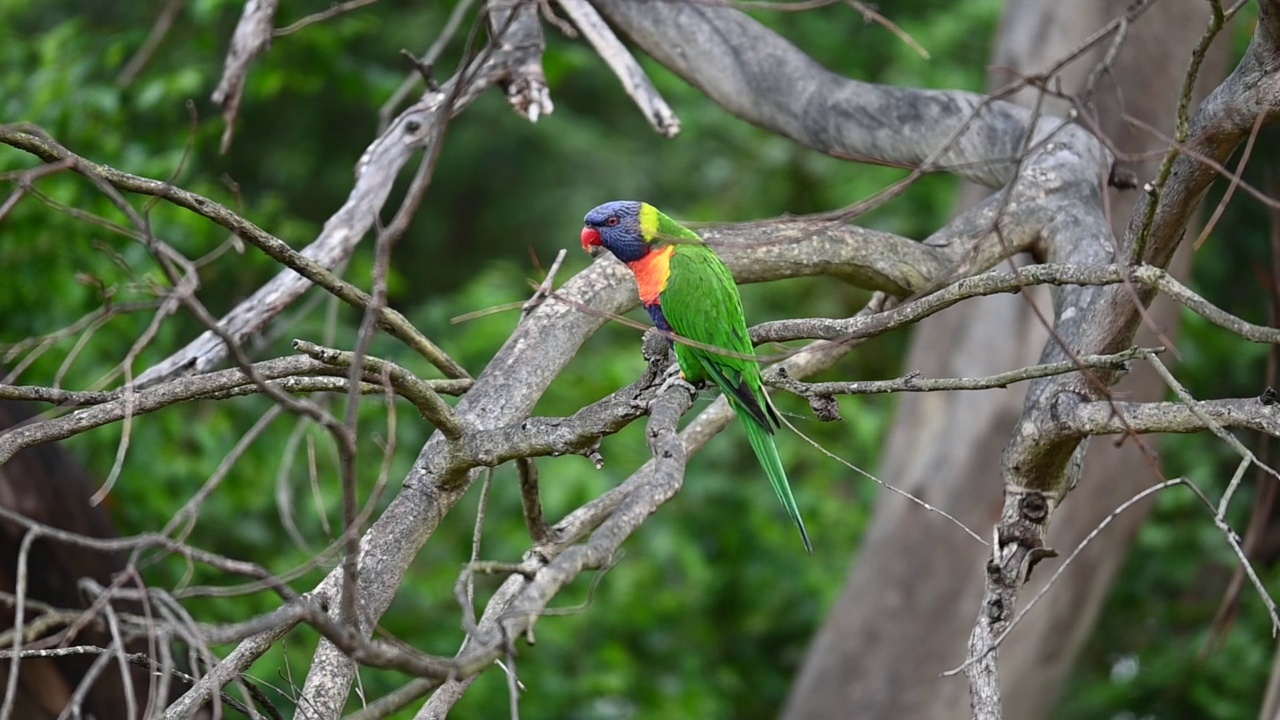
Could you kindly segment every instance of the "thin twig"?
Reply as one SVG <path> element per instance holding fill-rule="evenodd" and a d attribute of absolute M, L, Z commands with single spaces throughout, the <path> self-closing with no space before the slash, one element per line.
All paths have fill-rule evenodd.
<path fill-rule="evenodd" d="M 89 645 L 78 645 L 65 647 L 44 649 L 20 650 L 16 654 L 11 650 L 0 650 L 0 660 L 10 660 L 15 656 L 23 658 L 55 658 L 85 656 L 97 656 L 112 653 L 115 649 Z M 125 653 L 121 657 L 129 663 L 159 675 L 168 675 L 188 683 L 195 683 L 198 679 L 172 667 L 168 664 L 159 662 L 143 653 Z M 265 694 L 259 694 L 255 697 L 272 720 L 283 720 L 283 715 L 267 699 Z M 238 701 L 223 691 L 221 701 L 233 709 L 247 716 L 252 716 L 250 709 Z"/>
<path fill-rule="evenodd" d="M 128 88 L 143 70 L 153 57 L 155 52 L 168 34 L 178 16 L 185 7 L 187 0 L 169 0 L 160 12 L 147 37 L 137 51 L 125 65 L 117 76 L 116 85 L 122 88 Z"/>
<path fill-rule="evenodd" d="M 873 22 L 884 27 L 896 36 L 924 59 L 928 61 L 931 57 L 929 52 L 907 32 L 887 18 L 882 15 L 872 6 L 856 0 L 847 0 L 850 6 L 859 12 L 866 22 Z"/>
<path fill-rule="evenodd" d="M 272 37 L 277 38 L 289 35 L 316 23 L 322 22 L 337 16 L 371 4 L 378 0 L 349 0 L 345 2 L 335 3 L 329 8 L 323 11 L 309 15 L 282 28 L 277 28 L 272 31 Z"/>
<path fill-rule="evenodd" d="M 440 34 L 425 53 L 420 57 L 415 59 L 415 63 L 419 69 L 432 69 L 435 64 L 457 32 L 475 0 L 459 0 L 452 10 Z M 390 124 L 393 117 L 408 96 L 423 78 L 423 72 L 411 72 L 393 94 L 379 109 L 379 132 L 383 132 Z"/>
<path fill-rule="evenodd" d="M 1230 174 L 1230 178 L 1226 191 L 1199 235 L 1192 244 L 1193 250 L 1198 251 L 1207 240 L 1224 212 L 1240 182 L 1240 178 L 1251 155 L 1255 141 L 1266 117 L 1266 113 L 1259 112 L 1236 167 L 1234 172 Z"/>
<path fill-rule="evenodd" d="M 19 678 L 20 654 L 23 638 L 23 630 L 29 581 L 29 561 L 31 547 L 35 540 L 42 536 L 42 530 L 31 526 L 24 535 L 20 545 L 17 558 L 15 592 L 16 599 L 12 627 L 14 632 L 11 651 L 13 655 L 7 668 L 7 677 L 4 696 L 0 704 L 0 720 L 10 720 L 17 694 L 17 686 Z"/>
<path fill-rule="evenodd" d="M 395 363 L 373 357 L 365 357 L 364 366 L 375 373 L 387 373 L 397 391 L 412 402 L 426 420 L 431 422 L 452 440 L 460 437 L 464 428 L 453 410 L 428 383 Z M 323 347 L 303 340 L 294 340 L 293 345 L 296 350 L 319 361 L 336 367 L 351 368 L 355 365 L 356 353 Z"/>
<path fill-rule="evenodd" d="M 1006 387 L 1014 383 L 1075 372 L 1088 368 L 1124 370 L 1135 360 L 1145 359 L 1147 355 L 1162 352 L 1163 348 L 1135 348 L 1120 353 L 1081 356 L 1077 359 L 1036 365 L 978 378 L 925 378 L 914 372 L 895 379 L 884 380 L 809 383 L 796 381 L 776 373 L 766 374 L 765 384 L 808 398 L 817 398 L 841 394 L 874 394 L 904 392 L 923 392 L 981 390 Z"/>
<path fill-rule="evenodd" d="M 567 254 L 566 250 L 562 248 L 558 253 L 541 284 L 537 288 L 534 294 L 521 306 L 522 315 L 526 315 L 543 302 L 554 290 L 554 283 L 555 277 L 561 265 Z"/>

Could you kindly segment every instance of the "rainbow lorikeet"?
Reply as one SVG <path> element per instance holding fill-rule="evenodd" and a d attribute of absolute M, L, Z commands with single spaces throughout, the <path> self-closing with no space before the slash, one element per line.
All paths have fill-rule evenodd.
<path fill-rule="evenodd" d="M 594 256 L 606 249 L 630 268 L 637 279 L 640 298 L 657 328 L 693 342 L 673 344 L 681 373 L 688 382 L 711 381 L 726 397 L 743 424 L 752 447 L 785 510 L 797 526 L 807 551 L 813 548 L 793 496 L 773 438 L 780 421 L 767 396 L 747 328 L 739 294 L 731 274 L 717 255 L 697 234 L 646 203 L 635 201 L 614 201 L 597 206 L 585 216 L 581 240 L 584 249 Z"/>

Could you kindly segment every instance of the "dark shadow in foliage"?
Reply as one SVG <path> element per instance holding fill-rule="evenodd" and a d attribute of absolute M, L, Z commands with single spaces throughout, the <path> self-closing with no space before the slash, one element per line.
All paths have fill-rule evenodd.
<path fill-rule="evenodd" d="M 0 467 L 0 506 L 52 527 L 93 538 L 109 538 L 118 536 L 105 505 L 92 506 L 88 500 L 97 486 L 87 470 L 54 443 L 20 451 Z M 82 578 L 89 578 L 106 587 L 126 566 L 126 556 L 40 537 L 32 544 L 28 560 L 27 598 L 61 609 L 86 609 L 92 601 L 78 588 Z M 87 655 L 56 658 L 30 658 L 20 661 L 13 717 L 29 720 L 54 720 L 62 711 L 98 656 Z M 82 716 L 105 720 L 123 720 L 129 716 L 119 663 L 112 658 L 83 698 Z M 16 587 L 19 551 L 27 529 L 14 522 L 0 519 L 0 590 L 12 597 Z M 107 647 L 111 641 L 109 630 L 89 625 L 69 638 L 64 627 L 56 627 L 34 641 L 40 646 L 89 645 Z M 0 401 L 0 432 L 35 416 L 32 405 Z M 138 713 L 146 707 L 151 679 L 142 667 L 129 666 Z M 14 608 L 8 602 L 0 603 L 0 631 L 13 628 Z M 142 609 L 135 602 L 115 601 L 112 606 L 119 612 L 140 614 Z M 148 653 L 145 637 L 127 643 L 128 653 Z M 28 606 L 24 614 L 26 627 L 41 614 Z M 0 678 L 8 678 L 11 662 L 0 660 Z M 178 694 L 184 689 L 175 679 L 170 691 Z"/>

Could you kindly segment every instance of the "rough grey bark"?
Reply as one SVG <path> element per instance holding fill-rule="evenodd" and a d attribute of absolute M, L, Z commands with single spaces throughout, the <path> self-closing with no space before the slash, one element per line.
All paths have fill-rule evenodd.
<path fill-rule="evenodd" d="M 927 164 L 995 188 L 1008 183 L 1023 152 L 1024 131 L 1032 113 L 1011 103 L 989 103 L 977 93 L 900 88 L 857 81 L 828 71 L 794 45 L 740 11 L 714 3 L 655 0 L 595 0 L 596 7 L 649 54 L 700 89 L 736 116 L 817 150 L 837 157 L 911 167 Z M 1056 127 L 1061 121 L 1047 118 L 1047 127 Z"/>
<path fill-rule="evenodd" d="M 942 678 L 938 675 L 964 661 L 964 647 L 983 588 L 982 566 L 990 550 L 965 540 L 954 526 L 895 495 L 884 494 L 841 596 L 812 645 L 784 713 L 789 720 L 843 717 L 853 708 L 866 717 L 969 718 L 968 689 L 962 677 Z M 996 479 L 1006 438 L 1021 414 L 1026 385 L 980 394 L 914 395 L 902 398 L 885 450 L 882 477 L 947 510 L 972 527 L 989 527 L 999 519 L 1002 488 Z M 1005 716 L 1016 719 L 1045 717 L 1096 619 L 1147 505 L 1127 511 L 1081 557 L 1002 648 Z M 1037 289 L 1024 296 L 994 296 L 968 302 L 922 322 L 916 330 L 906 365 L 929 376 L 974 376 L 1033 363 L 1049 336 L 1027 300 L 1033 296 L 1046 318 L 1052 316 L 1048 293 Z M 1121 79 L 1127 112 L 1172 135 L 1173 112 L 1189 49 L 1203 31 L 1209 10 L 1199 0 L 1171 0 L 1157 4 L 1133 25 L 1113 75 Z M 1031 74 L 1044 69 L 1129 5 L 1116 0 L 1064 3 L 1047 0 L 1012 1 L 1006 10 L 991 65 Z M 1119 449 L 1100 439 L 1091 445 L 1081 485 L 1059 512 L 1050 535 L 1052 546 L 1071 549 L 1110 511 L 1154 480 L 1132 439 Z M 1111 87 L 1105 82 L 1097 95 L 1103 131 L 1126 153 L 1160 149 L 1160 140 L 1124 124 Z M 1116 388 L 1128 399 L 1158 400 L 1164 388 L 1152 371 L 1142 368 Z M 1112 227 L 1122 234 L 1137 193 L 1111 191 Z M 1067 91 L 1079 90 L 1105 45 L 1063 73 Z M 1219 43 L 1201 78 L 1211 88 L 1225 73 L 1226 43 Z M 1174 336 L 1177 315 L 1170 303 L 1159 301 L 1151 312 L 1168 337 Z M 1155 170 L 1154 164 L 1131 166 L 1145 182 Z M 1026 591 L 1033 594 L 1050 574 L 1042 570 Z M 1031 107 L 1035 93 L 1025 89 L 1016 98 Z M 1065 112 L 1061 102 L 1047 99 L 1047 112 Z M 992 89 L 1008 85 L 1011 76 L 992 77 Z M 1136 344 L 1156 341 L 1147 330 Z"/>

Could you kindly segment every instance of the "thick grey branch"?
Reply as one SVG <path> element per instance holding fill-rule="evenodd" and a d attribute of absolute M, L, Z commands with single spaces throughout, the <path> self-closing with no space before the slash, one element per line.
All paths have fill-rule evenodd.
<path fill-rule="evenodd" d="M 526 418 L 547 386 L 570 361 L 580 344 L 606 320 L 603 315 L 580 312 L 577 307 L 586 306 L 608 313 L 623 313 L 637 302 L 634 283 L 624 265 L 599 261 L 561 287 L 557 294 L 573 303 L 546 301 L 529 313 L 454 410 L 478 432 L 498 428 Z M 370 529 L 362 543 L 360 587 L 364 615 L 373 622 L 388 608 L 414 555 L 477 476 L 464 468 L 442 434 L 437 433 L 425 444 L 400 493 Z M 304 688 L 307 717 L 331 718 L 341 711 L 355 668 L 339 649 L 325 641 L 317 651 Z M 337 587 L 338 578 L 332 572 L 322 586 Z M 241 663 L 254 658 L 241 656 Z"/>
<path fill-rule="evenodd" d="M 595 502 L 593 521 L 588 525 L 563 522 L 546 534 L 547 543 L 537 544 L 524 563 L 505 568 L 512 573 L 491 599 L 482 618 L 457 657 L 460 677 L 449 680 L 416 717 L 421 720 L 443 717 L 479 673 L 504 656 L 516 638 L 530 631 L 553 597 L 586 570 L 607 567 L 620 545 L 662 504 L 674 496 L 684 481 L 683 465 L 691 451 L 676 430 L 679 418 L 686 412 L 692 399 L 681 391 L 668 391 L 654 401 L 648 432 L 655 458 L 624 483 L 626 491 L 606 508 Z M 420 678 L 353 716 L 352 720 L 379 718 L 442 685 L 436 679 Z M 594 531 L 586 544 L 576 544 L 586 533 Z"/>
<path fill-rule="evenodd" d="M 1142 306 L 1150 302 L 1157 288 L 1170 290 L 1171 296 L 1212 320 L 1254 339 L 1275 340 L 1280 332 L 1243 323 L 1202 300 L 1158 269 L 1169 259 L 1213 172 L 1186 168 L 1173 174 L 1165 185 L 1152 225 L 1145 223 L 1150 208 L 1141 203 L 1135 208 L 1122 247 L 1131 249 L 1146 242 L 1145 257 L 1155 259 L 1155 267 L 1136 270 L 1131 277 L 1140 286 L 1136 293 L 1128 286 L 1065 288 L 1056 298 L 1054 336 L 1041 359 L 1046 362 L 1058 361 L 1076 353 L 1113 353 L 1130 345 L 1139 323 Z M 1078 440 L 1066 437 L 1049 440 L 1055 433 L 1050 413 L 1058 395 L 1073 392 L 1088 400 L 1102 400 L 1115 377 L 1103 376 L 1091 382 L 1070 375 L 1036 381 L 1029 390 L 1022 418 L 1006 450 L 1006 484 L 1061 496 L 1070 485 L 1068 459 L 1075 453 Z M 1191 126 L 1207 147 L 1207 154 L 1221 163 L 1247 134 L 1261 110 L 1276 103 L 1280 93 L 1258 94 L 1260 83 L 1264 90 L 1280 80 L 1280 74 L 1260 75 L 1260 67 L 1280 67 L 1280 57 L 1257 57 L 1268 42 L 1256 39 L 1239 68 L 1201 105 Z M 1081 211 L 1046 228 L 1046 243 L 1050 260 L 1083 267 L 1115 260 L 1110 230 L 1100 212 Z M 1243 135 L 1233 131 L 1242 122 Z M 1262 33 L 1267 23 L 1260 23 L 1258 33 Z"/>
<path fill-rule="evenodd" d="M 535 574 L 514 599 L 501 624 L 503 632 L 495 637 L 470 646 L 458 657 L 458 663 L 465 674 L 473 674 L 486 668 L 505 651 L 509 639 L 519 637 L 532 628 L 553 596 L 587 569 L 603 569 L 611 561 L 623 542 L 659 507 L 676 494 L 682 485 L 687 454 L 677 432 L 678 420 L 691 407 L 692 399 L 687 393 L 673 387 L 657 397 L 652 404 L 648 429 L 649 444 L 654 454 L 653 466 L 645 481 L 594 531 L 586 544 L 571 546 Z"/>
<path fill-rule="evenodd" d="M 1012 179 L 1032 117 L 1030 110 L 967 92 L 905 89 L 856 81 L 833 74 L 782 37 L 730 5 L 679 0 L 594 0 L 594 5 L 647 52 L 739 117 L 835 157 L 916 168 L 936 155 L 930 170 L 949 169 L 962 177 L 993 187 L 1002 187 Z"/>
<path fill-rule="evenodd" d="M 1125 248 L 1136 253 L 1135 260 L 1163 267 L 1167 265 L 1182 238 L 1188 224 L 1218 172 L 1207 160 L 1222 168 L 1235 150 L 1252 132 L 1260 114 L 1267 125 L 1280 117 L 1280 7 L 1276 0 L 1259 0 L 1260 19 L 1247 52 L 1232 74 L 1203 101 L 1187 127 L 1181 128 L 1187 139 L 1182 149 L 1170 149 L 1171 162 L 1166 162 L 1151 190 L 1136 207 L 1125 234 Z M 1216 27 L 1211 25 L 1207 38 L 1211 41 L 1221 28 L 1220 20 Z"/>
<path fill-rule="evenodd" d="M 971 658 L 980 658 L 966 668 L 975 718 L 1000 718 L 1000 706 L 995 644 L 1012 618 L 1024 570 L 1054 553 L 1044 545 L 1053 511 L 1079 477 L 1085 450 L 1081 435 L 1061 431 L 1058 409 L 1080 402 L 1107 402 L 1115 373 L 1099 372 L 1089 376 L 1067 375 L 1035 380 L 1028 391 L 1021 416 L 1005 450 L 1002 465 L 1006 497 L 997 528 L 998 541 L 987 569 L 985 596 L 968 644 Z M 1276 0 L 1261 1 L 1262 15 L 1252 45 L 1235 72 L 1204 101 L 1190 124 L 1192 151 L 1166 163 L 1153 186 L 1160 197 L 1148 197 L 1134 208 L 1124 240 L 1116 244 L 1099 202 L 1084 204 L 1043 229 L 1045 254 L 1053 262 L 1087 267 L 1136 258 L 1160 269 L 1168 263 L 1216 172 L 1202 158 L 1222 164 L 1249 133 L 1261 112 L 1267 120 L 1275 118 L 1280 92 L 1280 58 L 1274 36 Z M 1083 354 L 1107 354 L 1131 345 L 1144 311 L 1155 293 L 1154 283 L 1066 287 L 1056 296 L 1053 334 L 1042 353 L 1041 362 L 1056 362 Z M 1222 27 L 1221 8 L 1218 4 L 1197 53 L 1203 50 Z M 1194 58 L 1182 101 L 1188 103 L 1198 61 Z M 1098 166 L 1086 163 L 1079 169 L 1098 174 Z"/>
<path fill-rule="evenodd" d="M 605 436 L 616 433 L 646 413 L 649 405 L 656 393 L 655 376 L 651 371 L 639 380 L 586 407 L 569 417 L 533 417 L 501 427 L 467 431 L 459 440 L 454 451 L 465 463 L 483 466 L 496 466 L 514 459 L 547 456 L 557 456 L 570 453 L 585 455 L 599 466 L 604 465 L 599 453 L 600 440 Z"/>
<path fill-rule="evenodd" d="M 1145 403 L 1106 401 L 1081 402 L 1064 398 L 1059 403 L 1059 426 L 1062 431 L 1080 436 L 1134 433 L 1196 433 L 1212 429 L 1198 413 L 1202 413 L 1223 428 L 1249 429 L 1280 437 L 1280 405 L 1266 403 L 1258 398 L 1239 398 L 1198 401 L 1190 405 L 1180 402 L 1161 402 Z"/>
<path fill-rule="evenodd" d="M 922 242 L 833 220 L 786 219 L 710 227 L 700 231 L 734 269 L 737 282 L 742 283 L 798 276 L 825 275 L 839 278 L 857 286 L 899 296 L 931 292 L 956 279 L 991 268 L 1002 260 L 1030 248 L 1039 240 L 1041 229 L 1080 198 L 1080 190 L 1065 186 L 1059 175 L 1047 172 L 1019 182 L 1013 190 L 1002 192 L 960 216 Z"/>

